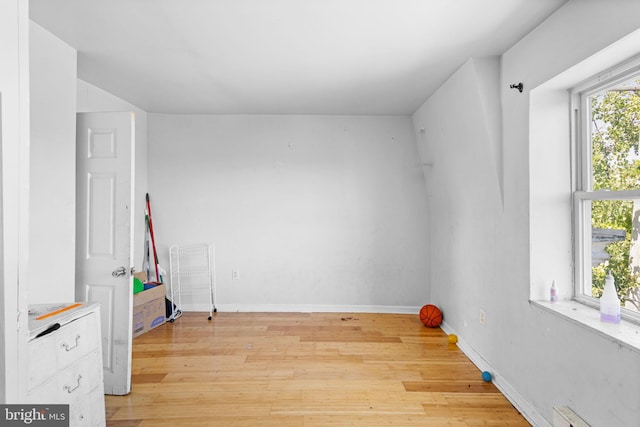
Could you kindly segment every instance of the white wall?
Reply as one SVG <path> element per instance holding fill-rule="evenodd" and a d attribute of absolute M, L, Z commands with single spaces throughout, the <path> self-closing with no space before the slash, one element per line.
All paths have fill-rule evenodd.
<path fill-rule="evenodd" d="M 26 374 L 26 361 L 27 303 L 27 272 L 29 241 L 28 236 L 29 184 L 29 51 L 28 0 L 18 0 L 9 2 L 0 2 L 0 59 L 1 137 L 1 190 L 2 224 L 0 252 L 0 270 L 2 274 L 0 290 L 1 315 L 0 330 L 0 402 L 18 403 L 27 386 L 17 379 Z"/>
<path fill-rule="evenodd" d="M 500 172 L 502 168 L 496 161 L 494 149 L 498 144 L 490 129 L 484 101 L 485 92 L 490 90 L 487 84 L 481 87 L 480 82 L 491 80 L 482 67 L 477 67 L 478 59 L 466 62 L 413 116 L 424 162 L 429 165 L 424 169 L 431 212 L 431 300 L 442 308 L 445 319 L 457 326 L 465 325 L 475 333 L 482 333 L 477 321 L 480 309 L 486 309 L 490 322 L 492 314 L 490 308 L 494 301 L 504 298 L 492 284 L 500 281 L 501 260 L 491 248 L 496 240 L 504 236 L 499 222 L 503 216 Z"/>
<path fill-rule="evenodd" d="M 218 307 L 222 310 L 345 310 L 416 311 L 428 298 L 428 221 L 424 186 L 410 118 L 404 117 L 295 116 L 186 116 L 149 114 L 149 178 L 154 227 L 162 266 L 169 270 L 168 247 L 173 244 L 216 243 Z M 232 269 L 240 270 L 240 280 L 231 281 Z"/>
<path fill-rule="evenodd" d="M 145 206 L 145 195 L 147 191 L 147 113 L 135 106 L 93 85 L 79 79 L 77 79 L 77 112 L 86 112 L 129 111 L 135 112 L 135 199 L 136 203 L 135 207 L 134 238 L 134 246 L 133 250 L 134 256 L 133 265 L 137 271 L 142 271 L 143 245 L 145 226 L 144 212 Z"/>
<path fill-rule="evenodd" d="M 557 108 L 558 93 L 535 97 L 535 109 L 531 109 L 530 91 L 640 27 L 640 2 L 622 0 L 605 2 L 584 0 L 569 2 L 502 56 L 500 95 L 502 104 L 504 192 L 504 206 L 499 204 L 495 167 L 490 158 L 490 122 L 477 94 L 486 91 L 487 72 L 471 61 L 458 70 L 414 115 L 415 131 L 425 128 L 422 151 L 425 161 L 433 163 L 426 171 L 432 214 L 432 299 L 443 308 L 446 326 L 460 336 L 462 346 L 479 361 L 494 371 L 497 383 L 521 404 L 520 408 L 535 425 L 549 425 L 553 405 L 569 405 L 592 426 L 637 426 L 640 407 L 640 353 L 570 321 L 528 303 L 532 279 L 545 283 L 533 293 L 542 295 L 551 278 L 571 271 L 565 245 L 561 245 L 555 261 L 536 252 L 542 239 L 536 237 L 543 222 L 563 232 L 554 236 L 559 241 L 570 238 L 568 211 L 557 202 L 568 203 L 566 181 L 545 180 L 539 174 L 568 160 L 568 133 L 565 128 L 556 147 L 541 140 L 547 133 L 537 127 L 549 123 L 549 111 L 566 115 L 558 122 L 566 122 L 570 110 Z M 531 144 L 546 143 L 549 161 L 542 165 L 543 156 L 537 147 L 533 148 L 531 176 L 529 168 Z M 509 84 L 524 82 L 524 93 L 509 89 Z M 480 325 L 479 310 L 486 311 L 486 324 Z M 546 182 L 549 197 L 540 198 Z M 569 178 L 569 166 L 566 162 L 564 180 Z M 555 241 L 546 239 L 548 250 Z M 529 186 L 532 182 L 531 205 Z"/>
<path fill-rule="evenodd" d="M 77 63 L 75 50 L 35 23 L 30 21 L 30 52 L 31 142 L 30 221 L 29 304 L 52 303 L 75 301 L 75 203 L 76 77 Z"/>

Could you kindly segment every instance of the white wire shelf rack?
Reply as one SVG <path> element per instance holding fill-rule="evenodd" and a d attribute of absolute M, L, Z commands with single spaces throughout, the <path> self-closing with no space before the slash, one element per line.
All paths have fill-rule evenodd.
<path fill-rule="evenodd" d="M 206 295 L 208 301 L 209 321 L 217 310 L 215 306 L 216 296 L 215 251 L 214 244 L 192 244 L 188 245 L 174 245 L 170 247 L 170 278 L 171 312 L 169 319 L 171 323 L 182 314 L 184 298 L 189 297 L 191 301 L 203 301 Z"/>

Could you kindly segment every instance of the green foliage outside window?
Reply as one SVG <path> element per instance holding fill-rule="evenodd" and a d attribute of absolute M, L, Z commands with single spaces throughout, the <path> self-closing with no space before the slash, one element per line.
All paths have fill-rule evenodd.
<path fill-rule="evenodd" d="M 640 128 L 640 78 L 620 87 L 591 98 L 592 118 L 592 160 L 593 190 L 640 190 L 640 155 L 639 150 Z M 626 232 L 626 240 L 610 243 L 605 250 L 611 256 L 608 261 L 592 268 L 592 296 L 600 298 L 604 284 L 606 272 L 610 270 L 614 276 L 619 297 L 624 301 L 630 288 L 638 286 L 640 274 L 631 270 L 629 255 L 632 241 L 634 208 L 632 201 L 623 200 L 592 201 L 592 227 L 622 230 Z"/>

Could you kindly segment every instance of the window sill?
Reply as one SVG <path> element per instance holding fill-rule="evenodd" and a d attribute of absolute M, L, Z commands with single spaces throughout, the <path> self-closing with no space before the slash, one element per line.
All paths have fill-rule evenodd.
<path fill-rule="evenodd" d="M 613 342 L 630 349 L 634 351 L 640 352 L 640 327 L 633 323 L 623 320 L 618 324 L 607 323 L 600 320 L 600 315 L 599 311 L 575 301 L 562 301 L 554 303 L 547 301 L 532 301 L 530 303 L 546 311 L 557 314 L 580 326 L 590 329 Z"/>

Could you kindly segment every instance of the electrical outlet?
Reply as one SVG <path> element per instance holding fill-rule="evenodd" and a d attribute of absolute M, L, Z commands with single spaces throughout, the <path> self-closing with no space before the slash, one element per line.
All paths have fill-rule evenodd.
<path fill-rule="evenodd" d="M 481 309 L 480 311 L 479 320 L 480 324 L 484 325 L 486 320 L 486 315 L 485 311 Z"/>
<path fill-rule="evenodd" d="M 239 270 L 232 270 L 232 280 L 239 280 L 240 278 L 240 274 Z"/>

